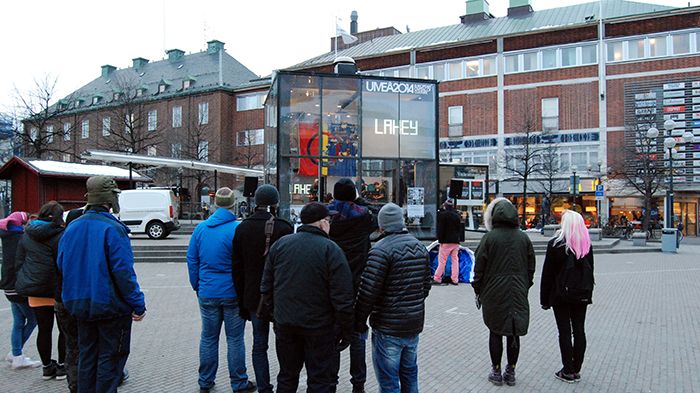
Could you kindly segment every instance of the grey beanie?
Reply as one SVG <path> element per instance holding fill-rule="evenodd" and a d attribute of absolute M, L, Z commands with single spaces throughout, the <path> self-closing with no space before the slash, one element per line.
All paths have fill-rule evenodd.
<path fill-rule="evenodd" d="M 397 205 L 393 203 L 388 203 L 381 208 L 378 215 L 378 226 L 386 232 L 399 232 L 405 229 L 404 223 L 403 212 L 402 208 Z"/>
<path fill-rule="evenodd" d="M 256 206 L 276 206 L 279 202 L 279 194 L 277 189 L 273 186 L 269 184 L 264 184 L 256 190 L 254 198 Z"/>

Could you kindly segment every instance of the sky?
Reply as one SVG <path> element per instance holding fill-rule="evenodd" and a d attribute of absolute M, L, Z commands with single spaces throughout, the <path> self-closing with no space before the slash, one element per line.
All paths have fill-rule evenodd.
<path fill-rule="evenodd" d="M 335 33 L 335 20 L 349 32 L 350 12 L 358 11 L 358 31 L 392 26 L 403 32 L 456 24 L 466 11 L 465 0 L 434 0 L 430 1 L 402 0 L 262 0 L 254 1 L 232 0 L 121 0 L 108 2 L 91 0 L 11 0 L 0 2 L 0 51 L 3 59 L 0 64 L 0 112 L 11 112 L 18 92 L 25 94 L 32 89 L 35 80 L 56 79 L 55 96 L 57 100 L 100 76 L 100 67 L 106 63 L 124 69 L 131 66 L 131 58 L 142 57 L 155 61 L 165 58 L 165 50 L 177 48 L 191 54 L 206 49 L 206 42 L 215 39 L 225 42 L 227 52 L 258 75 L 265 76 L 275 69 L 285 68 L 331 50 L 330 39 Z M 530 0 L 534 10 L 584 3 L 592 0 Z M 679 7 L 700 5 L 700 0 L 635 0 L 645 2 Z M 490 12 L 497 17 L 506 15 L 508 0 L 490 0 Z"/>

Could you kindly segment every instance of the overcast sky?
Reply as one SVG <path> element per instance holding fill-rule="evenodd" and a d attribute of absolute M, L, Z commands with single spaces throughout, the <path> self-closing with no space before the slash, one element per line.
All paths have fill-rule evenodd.
<path fill-rule="evenodd" d="M 410 0 L 301 0 L 293 1 L 271 0 L 246 1 L 238 0 L 120 0 L 116 1 L 74 0 L 65 1 L 45 0 L 6 0 L 0 2 L 0 52 L 2 56 L 0 79 L 0 111 L 9 111 L 12 105 L 15 87 L 22 92 L 29 90 L 35 79 L 48 75 L 58 78 L 56 98 L 67 95 L 100 75 L 100 66 L 110 64 L 120 68 L 130 67 L 132 58 L 144 57 L 152 61 L 164 59 L 164 50 L 176 48 L 189 53 L 204 50 L 208 40 L 215 39 L 225 42 L 226 51 L 258 75 L 267 75 L 274 69 L 287 67 L 330 50 L 330 38 L 335 32 L 335 17 L 341 18 L 341 25 L 349 32 L 350 14 L 353 9 L 358 12 L 359 31 L 392 26 L 403 32 L 408 28 L 413 31 L 459 23 L 459 17 L 465 13 L 465 0 L 440 0 L 424 1 Z M 534 10 L 583 3 L 591 0 L 531 0 Z M 497 17 L 506 15 L 508 0 L 490 0 L 492 13 Z M 682 7 L 688 5 L 688 0 L 636 0 L 652 3 Z M 700 0 L 690 0 L 691 6 L 700 5 Z"/>

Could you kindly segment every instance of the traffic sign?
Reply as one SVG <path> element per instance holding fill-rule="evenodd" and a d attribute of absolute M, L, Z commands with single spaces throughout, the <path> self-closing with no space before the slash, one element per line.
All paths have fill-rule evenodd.
<path fill-rule="evenodd" d="M 600 184 L 596 186 L 595 194 L 596 200 L 603 200 L 605 194 L 604 185 Z"/>

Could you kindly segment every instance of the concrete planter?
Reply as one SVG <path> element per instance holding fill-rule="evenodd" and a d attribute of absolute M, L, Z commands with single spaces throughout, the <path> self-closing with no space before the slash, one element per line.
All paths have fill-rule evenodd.
<path fill-rule="evenodd" d="M 588 230 L 591 241 L 601 241 L 603 237 L 602 234 L 602 229 L 598 228 L 589 228 Z"/>
<path fill-rule="evenodd" d="M 546 237 L 553 237 L 556 231 L 560 229 L 561 227 L 560 225 L 556 224 L 551 224 L 549 225 L 545 225 L 543 229 L 543 235 Z"/>
<path fill-rule="evenodd" d="M 633 247 L 634 246 L 646 246 L 646 233 L 642 232 L 636 232 L 632 234 Z"/>

